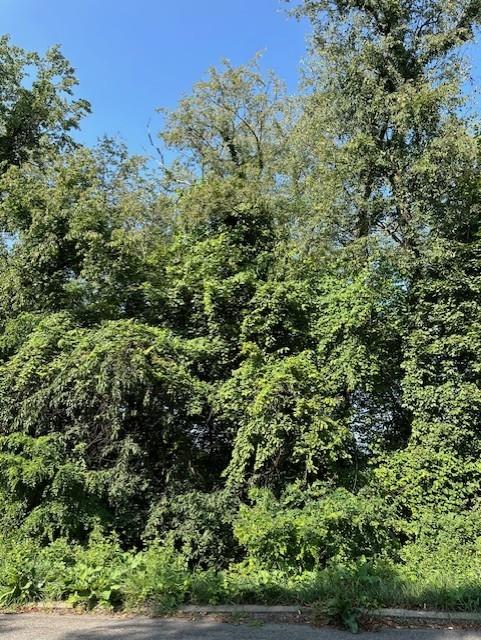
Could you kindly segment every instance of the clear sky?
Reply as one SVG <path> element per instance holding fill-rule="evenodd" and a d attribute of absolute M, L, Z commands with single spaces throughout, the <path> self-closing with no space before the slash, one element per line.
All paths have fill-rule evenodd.
<path fill-rule="evenodd" d="M 245 62 L 260 50 L 265 50 L 263 66 L 273 68 L 294 91 L 297 85 L 299 61 L 305 54 L 305 41 L 308 30 L 307 24 L 300 24 L 285 14 L 286 4 L 280 0 L 0 0 L 1 32 L 10 34 L 14 43 L 25 48 L 42 52 L 50 45 L 58 43 L 75 68 L 80 82 L 79 94 L 92 102 L 93 114 L 84 121 L 80 138 L 89 145 L 105 133 L 123 136 L 134 153 L 147 150 L 147 124 L 152 117 L 152 127 L 155 131 L 155 107 L 174 107 L 179 98 L 200 78 L 208 67 L 227 57 L 235 64 Z"/>

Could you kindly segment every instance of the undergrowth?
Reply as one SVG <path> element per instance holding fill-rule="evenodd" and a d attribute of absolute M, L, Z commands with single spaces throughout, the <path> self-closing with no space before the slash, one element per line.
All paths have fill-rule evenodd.
<path fill-rule="evenodd" d="M 466 554 L 462 549 L 446 558 L 441 555 L 421 557 L 414 546 L 408 548 L 400 562 L 380 558 L 373 560 L 363 558 L 353 561 L 334 559 L 322 570 L 289 571 L 262 566 L 252 559 L 231 565 L 226 569 L 190 569 L 186 558 L 169 544 L 153 543 L 142 551 L 124 551 L 115 537 L 105 537 L 95 531 L 87 545 L 72 544 L 60 539 L 44 547 L 37 546 L 33 541 L 5 539 L 0 541 L 0 606 L 7 607 L 41 601 L 65 601 L 76 607 L 165 613 L 186 604 L 252 603 L 267 604 L 311 604 L 322 618 L 342 623 L 355 631 L 358 612 L 364 608 L 390 606 L 475 611 L 481 610 L 481 554 Z"/>

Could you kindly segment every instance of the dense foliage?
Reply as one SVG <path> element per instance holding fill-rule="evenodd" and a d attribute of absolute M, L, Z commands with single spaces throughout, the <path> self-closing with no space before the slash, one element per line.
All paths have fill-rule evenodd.
<path fill-rule="evenodd" d="M 121 143 L 106 137 L 93 149 L 76 144 L 71 134 L 90 105 L 75 98 L 76 76 L 57 48 L 42 56 L 21 50 L 2 37 L 0 51 L 0 604 L 53 596 L 91 605 L 136 606 L 152 601 L 164 609 L 186 601 L 319 599 L 366 596 L 363 603 L 420 604 L 475 608 L 481 606 L 481 559 L 481 145 L 479 116 L 470 113 L 463 52 L 481 22 L 481 0 L 305 0 L 290 10 L 312 22 L 312 36 L 301 93 L 290 97 L 274 74 L 261 74 L 258 58 L 244 66 L 213 69 L 173 111 L 166 113 L 153 158 L 132 157 Z"/>

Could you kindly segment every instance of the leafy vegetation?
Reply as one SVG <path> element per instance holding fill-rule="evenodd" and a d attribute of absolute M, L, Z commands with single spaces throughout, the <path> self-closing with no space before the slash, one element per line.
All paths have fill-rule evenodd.
<path fill-rule="evenodd" d="M 481 20 L 480 0 L 305 0 L 290 7 L 293 14 L 311 20 L 312 34 L 301 93 L 290 97 L 275 75 L 262 73 L 258 57 L 245 66 L 214 69 L 165 118 L 152 158 L 132 157 L 122 143 L 105 138 L 93 149 L 77 144 L 71 136 L 90 106 L 75 97 L 76 76 L 57 48 L 40 57 L 0 38 L 0 529 L 0 606 L 45 599 L 65 599 L 78 606 L 168 610 L 187 602 L 317 603 L 318 614 L 357 629 L 357 611 L 367 606 L 396 605 L 476 610 L 481 609 L 481 172 L 480 119 L 469 107 L 463 47 L 474 39 Z"/>

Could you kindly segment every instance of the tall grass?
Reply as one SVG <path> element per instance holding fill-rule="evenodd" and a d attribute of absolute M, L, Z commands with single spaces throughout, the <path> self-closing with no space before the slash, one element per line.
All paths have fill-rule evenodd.
<path fill-rule="evenodd" d="M 123 551 L 116 540 L 95 534 L 86 547 L 69 544 L 61 540 L 42 548 L 31 541 L 0 540 L 0 606 L 4 607 L 42 600 L 65 600 L 75 606 L 138 610 L 147 609 L 157 612 L 169 611 L 184 604 L 252 603 L 279 604 L 349 603 L 353 607 L 363 608 L 392 606 L 467 611 L 481 611 L 481 556 L 467 549 L 444 556 L 441 548 L 439 554 L 420 557 L 416 553 L 406 554 L 405 561 L 396 563 L 388 560 L 360 560 L 353 562 L 334 560 L 325 569 L 318 571 L 287 572 L 263 567 L 251 560 L 231 566 L 225 570 L 190 570 L 184 557 L 169 546 L 153 544 L 143 551 Z"/>

